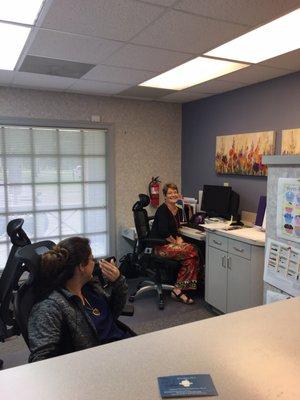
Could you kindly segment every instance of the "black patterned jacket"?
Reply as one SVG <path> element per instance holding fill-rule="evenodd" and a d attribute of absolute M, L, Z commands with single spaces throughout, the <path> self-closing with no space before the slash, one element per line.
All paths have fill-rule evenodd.
<path fill-rule="evenodd" d="M 96 330 L 93 324 L 84 311 L 82 303 L 79 297 L 64 289 L 54 291 L 45 299 L 39 302 L 34 305 L 30 314 L 28 325 L 29 346 L 30 350 L 29 362 L 37 361 L 80 350 L 85 349 L 102 344 Z M 99 284 L 94 281 L 87 283 L 95 293 L 103 294 L 107 297 L 112 314 L 118 326 L 130 331 L 128 327 L 117 320 L 126 302 L 126 297 L 128 288 L 124 277 L 120 276 L 117 281 L 109 285 L 108 289 L 104 290 Z"/>

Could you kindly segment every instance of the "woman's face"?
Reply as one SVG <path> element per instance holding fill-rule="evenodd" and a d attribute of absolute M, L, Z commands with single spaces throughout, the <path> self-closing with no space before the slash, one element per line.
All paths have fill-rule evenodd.
<path fill-rule="evenodd" d="M 171 204 L 175 204 L 179 198 L 178 191 L 174 189 L 168 188 L 167 193 L 165 198 L 167 203 Z"/>
<path fill-rule="evenodd" d="M 85 266 L 85 273 L 88 281 L 89 280 L 92 278 L 92 276 L 94 269 L 95 263 L 94 258 L 92 254 L 93 253 L 90 253 L 87 264 Z"/>

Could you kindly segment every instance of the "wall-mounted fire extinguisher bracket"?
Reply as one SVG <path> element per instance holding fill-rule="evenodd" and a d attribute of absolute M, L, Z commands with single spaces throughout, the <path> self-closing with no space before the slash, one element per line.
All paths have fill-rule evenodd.
<path fill-rule="evenodd" d="M 160 185 L 161 181 L 159 180 L 159 176 L 155 177 L 152 177 L 152 179 L 150 183 L 149 184 L 149 188 L 150 204 L 154 207 L 158 207 L 159 205 L 159 195 Z"/>

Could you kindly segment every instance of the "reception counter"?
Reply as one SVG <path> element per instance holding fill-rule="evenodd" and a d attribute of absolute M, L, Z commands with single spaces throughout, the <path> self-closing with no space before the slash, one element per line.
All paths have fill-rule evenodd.
<path fill-rule="evenodd" d="M 20 399 L 25 400 L 121 400 L 155 400 L 160 399 L 157 382 L 157 376 L 184 374 L 210 374 L 219 394 L 217 400 L 300 400 L 300 297 L 275 303 L 228 314 L 140 336 L 60 357 L 6 370 L 0 372 L 0 397 L 4 400 Z"/>

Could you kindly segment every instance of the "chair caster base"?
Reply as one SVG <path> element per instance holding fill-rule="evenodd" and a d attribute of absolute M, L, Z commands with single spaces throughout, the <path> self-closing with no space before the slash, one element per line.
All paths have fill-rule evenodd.
<path fill-rule="evenodd" d="M 159 307 L 158 305 L 159 309 L 159 310 L 163 310 L 164 308 L 164 304 L 163 303 L 159 303 Z"/>

